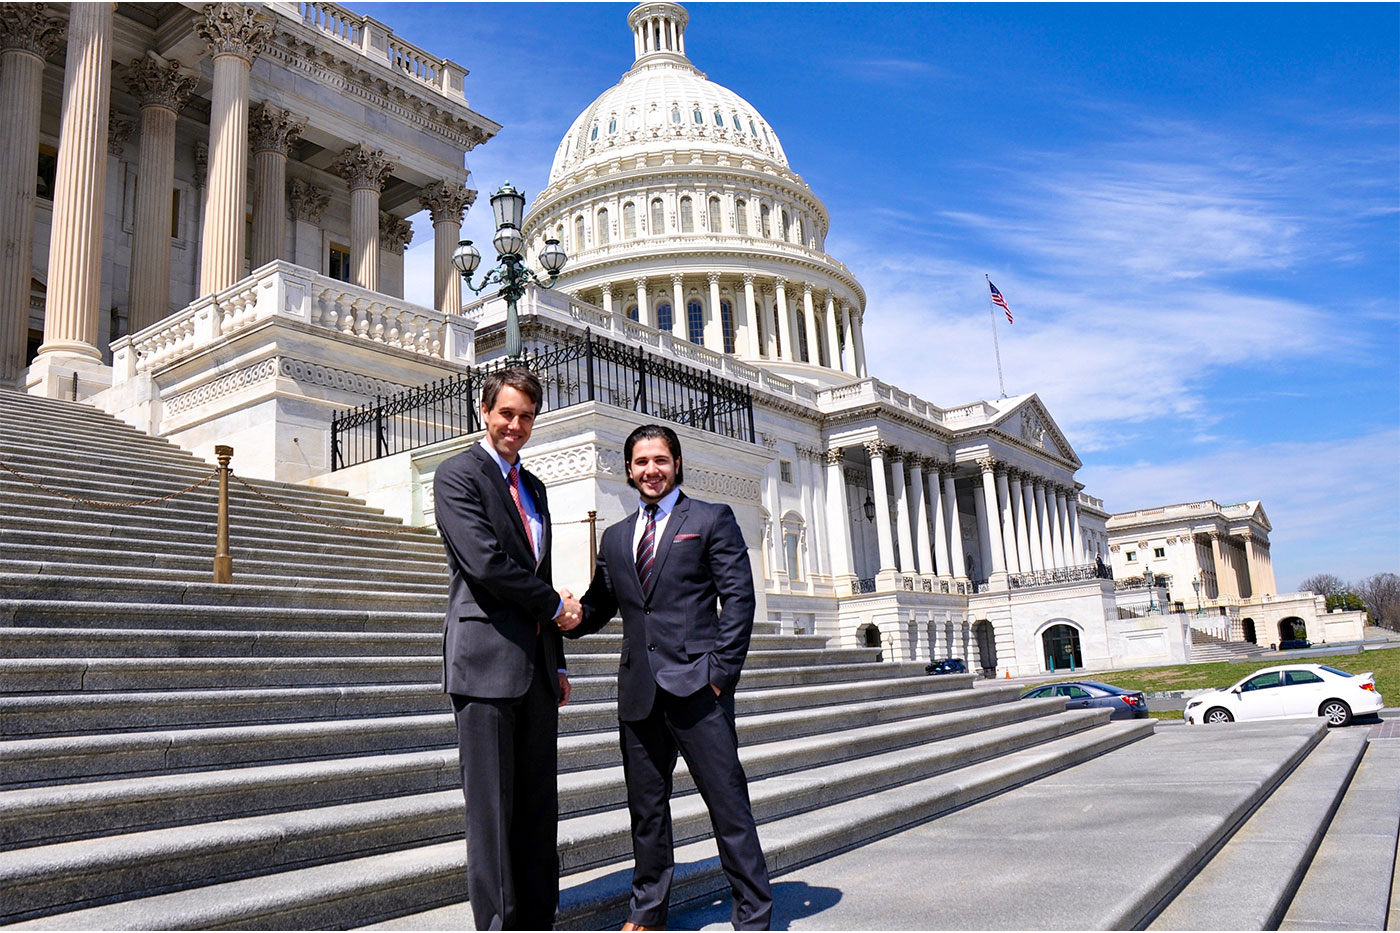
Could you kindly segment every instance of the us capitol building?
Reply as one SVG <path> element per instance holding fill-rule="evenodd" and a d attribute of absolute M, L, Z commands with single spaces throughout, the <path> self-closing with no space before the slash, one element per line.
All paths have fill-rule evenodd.
<path fill-rule="evenodd" d="M 894 658 L 962 657 L 991 676 L 1183 661 L 1203 641 L 1242 642 L 1250 604 L 1276 600 L 1263 510 L 1170 531 L 1196 562 L 1138 576 L 1156 545 L 1124 564 L 1109 513 L 1075 478 L 1082 461 L 1036 394 L 940 407 L 871 376 L 861 330 L 869 307 L 856 275 L 824 248 L 831 220 L 823 203 L 788 162 L 776 130 L 740 95 L 707 79 L 686 54 L 686 9 L 658 1 L 628 14 L 635 64 L 570 124 L 522 227 L 529 266 L 556 239 L 570 257 L 554 289 L 528 288 L 518 305 L 527 351 L 547 385 L 547 401 L 525 459 L 550 487 L 558 584 L 587 585 L 590 533 L 637 507 L 621 464 L 621 441 L 640 420 L 676 421 L 684 444 L 687 490 L 735 507 L 760 581 L 760 611 L 787 631 L 826 635 L 835 643 L 881 645 Z M 0 280 L 0 384 L 50 396 L 80 398 L 205 457 L 230 443 L 239 473 L 347 490 L 414 524 L 432 524 L 432 471 L 477 435 L 468 415 L 457 432 L 422 433 L 447 410 L 398 405 L 387 429 L 385 399 L 437 405 L 504 355 L 506 302 L 496 295 L 466 304 L 452 258 L 464 212 L 475 200 L 464 156 L 501 128 L 466 104 L 463 67 L 405 42 L 383 24 L 331 3 L 2 5 L 0 27 L 5 265 Z M 417 233 L 406 218 L 427 209 L 435 257 L 433 309 L 403 300 L 403 249 Z M 370 451 L 330 426 L 336 412 L 380 405 Z M 1250 585 L 1217 585 L 1216 561 L 1259 569 Z M 1316 640 L 1324 634 L 1313 598 L 1285 597 Z M 1233 557 L 1240 538 L 1233 517 L 1247 524 L 1247 559 Z M 1196 599 L 1188 573 L 1210 582 L 1209 600 Z M 1117 523 L 1127 536 L 1147 536 L 1135 519 Z"/>

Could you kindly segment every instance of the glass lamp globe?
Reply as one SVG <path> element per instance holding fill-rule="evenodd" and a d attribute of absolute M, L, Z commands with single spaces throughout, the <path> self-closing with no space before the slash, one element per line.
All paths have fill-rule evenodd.
<path fill-rule="evenodd" d="M 517 227 L 509 225 L 498 228 L 492 243 L 500 256 L 512 255 L 519 255 L 523 244 L 523 236 Z"/>
<path fill-rule="evenodd" d="M 452 256 L 452 263 L 461 275 L 470 276 L 478 267 L 482 257 L 470 240 L 460 240 Z"/>
<path fill-rule="evenodd" d="M 539 261 L 543 269 L 552 276 L 557 274 L 564 266 L 568 258 L 558 239 L 547 238 L 543 249 L 539 255 Z"/>
<path fill-rule="evenodd" d="M 490 199 L 497 227 L 510 226 L 518 230 L 522 225 L 525 196 L 519 192 L 507 181 Z"/>

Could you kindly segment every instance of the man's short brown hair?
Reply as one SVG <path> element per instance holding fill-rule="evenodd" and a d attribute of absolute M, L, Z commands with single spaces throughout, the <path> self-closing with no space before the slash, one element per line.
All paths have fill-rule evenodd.
<path fill-rule="evenodd" d="M 536 412 L 540 410 L 543 394 L 541 382 L 530 370 L 522 367 L 510 367 L 490 373 L 483 382 L 481 390 L 481 403 L 484 410 L 489 411 L 493 409 L 502 386 L 508 386 L 528 396 L 534 404 Z"/>

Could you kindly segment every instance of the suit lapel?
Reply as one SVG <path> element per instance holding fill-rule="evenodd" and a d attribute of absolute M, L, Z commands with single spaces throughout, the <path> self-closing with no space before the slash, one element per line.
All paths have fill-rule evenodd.
<path fill-rule="evenodd" d="M 652 594 L 657 591 L 657 582 L 661 576 L 674 538 L 684 523 L 689 507 L 689 502 L 683 493 L 678 498 L 676 503 L 666 522 L 665 527 L 656 546 L 657 550 L 652 573 L 653 577 Z M 646 593 L 647 602 L 652 596 Z"/>
<path fill-rule="evenodd" d="M 485 477 L 487 487 L 495 491 L 498 508 L 503 510 L 507 516 L 506 523 L 515 529 L 515 538 L 522 552 L 528 554 L 532 565 L 537 565 L 532 552 L 520 512 L 510 492 L 508 484 L 497 463 L 485 450 L 478 450 L 478 459 L 481 471 Z"/>

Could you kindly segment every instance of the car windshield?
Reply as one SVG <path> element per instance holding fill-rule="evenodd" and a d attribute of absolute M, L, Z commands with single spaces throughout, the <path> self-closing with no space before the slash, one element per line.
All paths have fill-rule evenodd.
<path fill-rule="evenodd" d="M 1344 677 L 1352 677 L 1356 675 L 1324 665 L 1319 665 L 1320 669 L 1332 674 Z"/>

